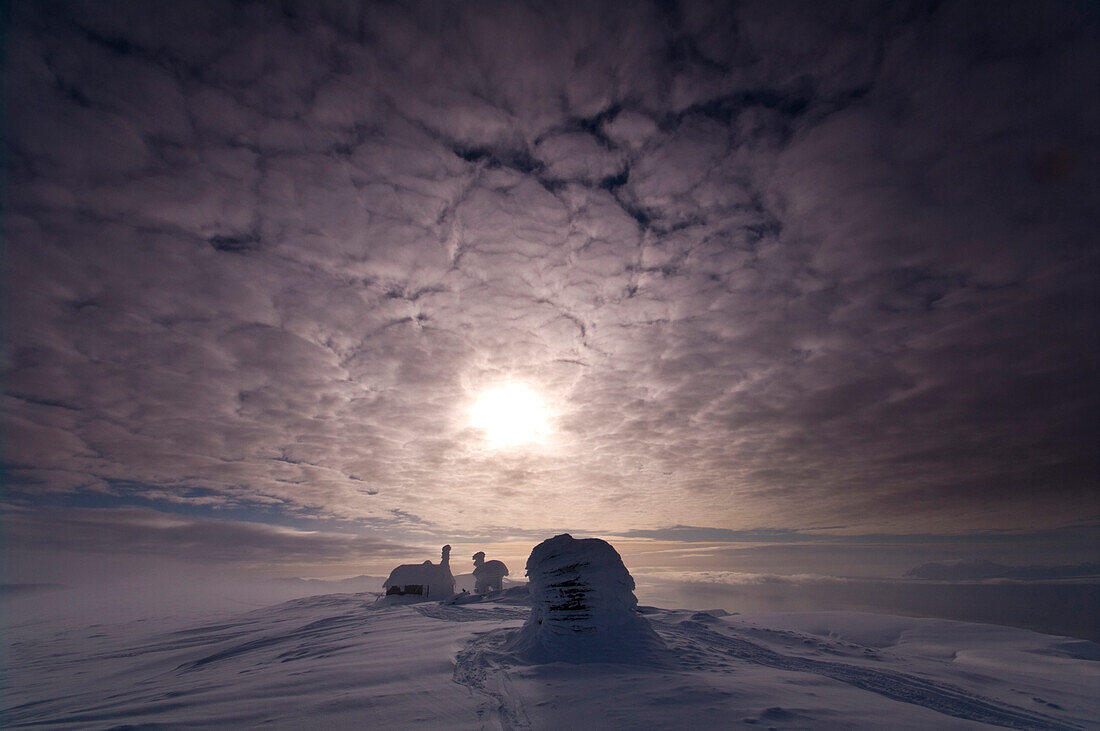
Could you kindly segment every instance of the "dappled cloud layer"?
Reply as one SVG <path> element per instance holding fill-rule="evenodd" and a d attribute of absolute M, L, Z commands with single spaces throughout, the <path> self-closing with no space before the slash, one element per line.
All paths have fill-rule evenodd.
<path fill-rule="evenodd" d="M 861 7 L 858 19 L 810 5 L 590 3 L 41 3 L 14 3 L 8 36 L 4 288 L 5 489 L 8 501 L 140 500 L 425 527 L 622 530 L 673 525 L 914 530 L 1060 525 L 1095 511 L 1096 318 L 1097 43 L 1070 3 Z M 507 449 L 492 446 L 469 416 L 478 394 L 498 383 L 523 383 L 549 407 L 544 440 Z"/>

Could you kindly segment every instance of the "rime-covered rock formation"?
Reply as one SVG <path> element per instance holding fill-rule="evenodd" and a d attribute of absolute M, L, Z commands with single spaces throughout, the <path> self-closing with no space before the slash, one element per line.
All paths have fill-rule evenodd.
<path fill-rule="evenodd" d="M 528 620 L 510 644 L 508 650 L 528 662 L 611 662 L 635 660 L 663 648 L 663 643 L 636 609 L 635 585 L 620 556 L 610 544 L 600 539 L 574 539 L 570 534 L 561 534 L 543 542 L 533 549 L 526 566 L 532 611 Z"/>
<path fill-rule="evenodd" d="M 504 563 L 498 560 L 485 561 L 485 553 L 480 551 L 471 556 L 475 566 L 473 573 L 476 581 L 475 590 L 476 594 L 485 594 L 495 591 L 500 591 L 503 587 L 503 578 L 509 574 L 507 567 Z"/>

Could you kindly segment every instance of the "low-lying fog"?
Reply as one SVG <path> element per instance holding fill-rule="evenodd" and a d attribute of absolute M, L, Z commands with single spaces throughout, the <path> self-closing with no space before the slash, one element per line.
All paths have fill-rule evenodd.
<path fill-rule="evenodd" d="M 634 571 L 640 603 L 668 608 L 721 609 L 732 612 L 852 610 L 1002 624 L 1100 642 L 1100 632 L 1093 619 L 1100 614 L 1100 583 L 1088 580 L 1032 581 L 1003 580 L 965 581 L 931 581 L 915 579 L 845 579 L 834 577 L 747 574 L 680 579 Z M 291 579 L 258 580 L 240 576 L 202 574 L 194 572 L 86 585 L 8 584 L 0 594 L 0 620 L 6 625 L 33 622 L 48 626 L 62 621 L 97 624 L 175 616 L 185 620 L 210 611 L 245 611 L 300 597 L 319 594 L 371 592 L 380 590 L 384 576 L 360 576 L 331 581 Z"/>

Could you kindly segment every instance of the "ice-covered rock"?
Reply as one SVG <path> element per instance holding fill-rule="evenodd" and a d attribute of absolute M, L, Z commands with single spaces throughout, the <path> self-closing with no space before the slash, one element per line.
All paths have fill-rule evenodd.
<path fill-rule="evenodd" d="M 485 561 L 485 553 L 480 551 L 471 556 L 475 566 L 473 573 L 476 580 L 475 587 L 475 592 L 479 594 L 485 594 L 495 591 L 500 591 L 503 587 L 503 580 L 509 573 L 506 565 L 498 560 Z"/>
<path fill-rule="evenodd" d="M 527 562 L 528 589 L 532 608 L 530 617 L 509 645 L 509 652 L 529 662 L 612 662 L 635 661 L 663 649 L 663 643 L 636 609 L 635 584 L 620 556 L 610 544 L 600 539 L 574 539 L 570 534 L 561 534 L 545 541 L 534 548 Z"/>

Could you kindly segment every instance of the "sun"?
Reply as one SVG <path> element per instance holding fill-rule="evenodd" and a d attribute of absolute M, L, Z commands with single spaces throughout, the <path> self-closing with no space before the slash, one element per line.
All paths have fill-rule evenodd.
<path fill-rule="evenodd" d="M 538 394 L 528 387 L 521 384 L 510 383 L 486 390 L 479 395 L 471 411 L 471 425 L 484 431 L 486 439 L 493 448 L 516 446 L 543 441 L 548 429 L 547 410 Z"/>

